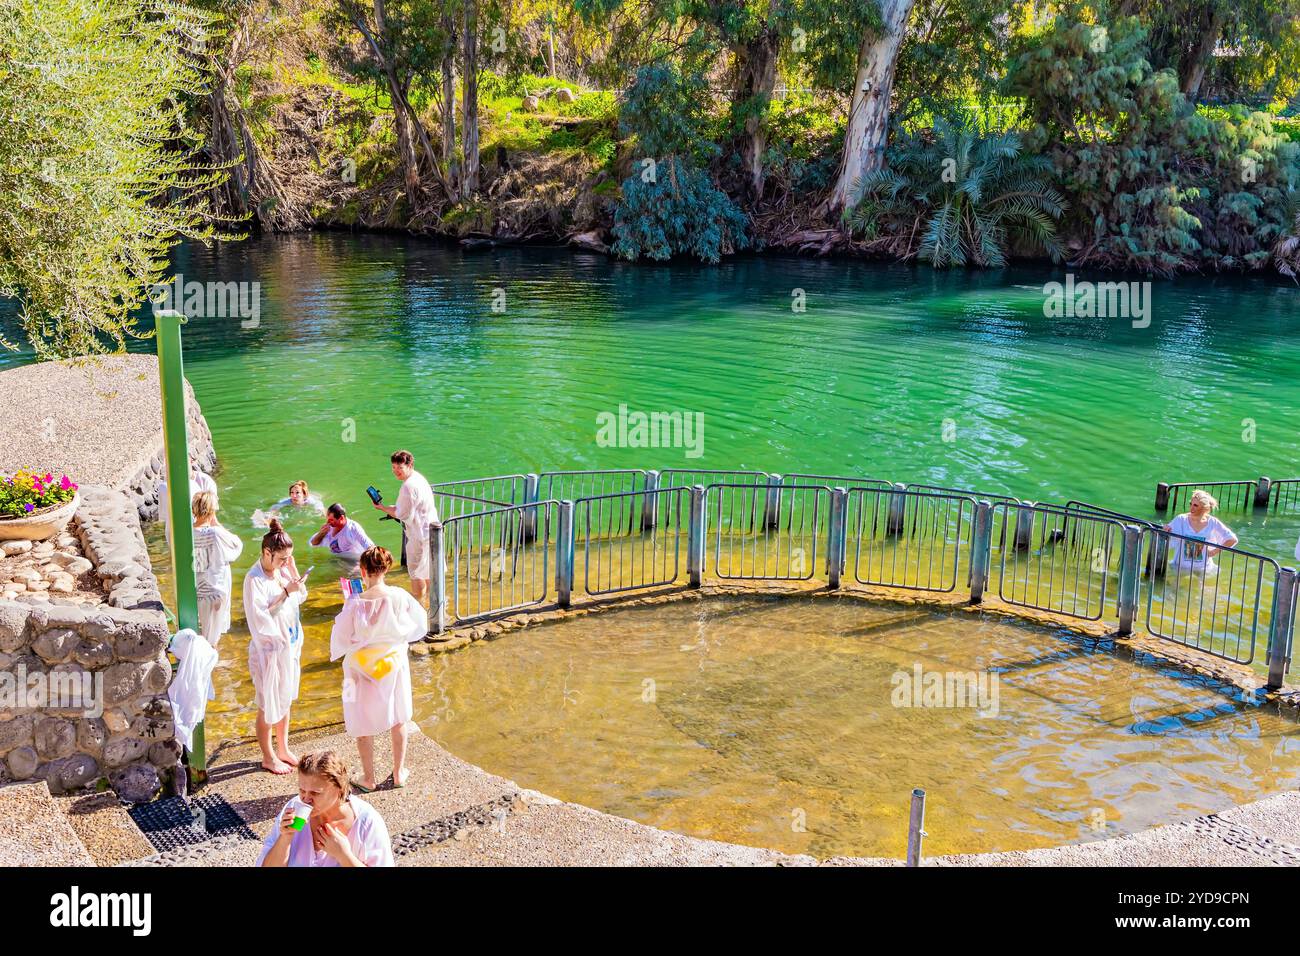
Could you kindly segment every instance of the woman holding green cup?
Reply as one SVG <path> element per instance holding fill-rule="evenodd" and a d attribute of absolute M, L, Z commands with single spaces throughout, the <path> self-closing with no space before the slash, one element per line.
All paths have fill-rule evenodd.
<path fill-rule="evenodd" d="M 394 866 L 391 840 L 385 823 L 379 813 L 359 798 L 351 795 L 348 768 L 335 751 L 317 751 L 300 757 L 298 766 L 299 794 L 285 805 L 265 840 L 256 865 L 266 867 L 304 866 L 324 867 Z"/>

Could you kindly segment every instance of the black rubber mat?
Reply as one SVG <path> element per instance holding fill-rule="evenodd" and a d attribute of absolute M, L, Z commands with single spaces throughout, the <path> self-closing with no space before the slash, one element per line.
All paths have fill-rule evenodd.
<path fill-rule="evenodd" d="M 231 833 L 255 841 L 257 837 L 222 796 L 208 795 L 189 801 L 179 797 L 171 797 L 131 807 L 128 812 L 137 826 L 159 852 L 200 844 Z"/>

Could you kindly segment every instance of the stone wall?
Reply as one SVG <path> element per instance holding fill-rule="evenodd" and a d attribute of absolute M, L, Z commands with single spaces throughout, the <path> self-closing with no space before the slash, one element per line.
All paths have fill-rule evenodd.
<path fill-rule="evenodd" d="M 90 691 L 89 698 L 50 701 L 47 696 L 26 697 L 0 705 L 0 782 L 43 778 L 55 794 L 106 782 L 128 803 L 148 799 L 158 791 L 162 779 L 176 768 L 181 754 L 166 693 L 173 672 L 166 652 L 170 631 L 137 516 L 136 498 L 127 492 L 92 486 L 81 488 L 81 502 L 69 530 L 78 537 L 106 595 L 101 604 L 0 602 L 0 683 L 8 679 L 8 692 L 36 687 L 43 696 L 71 686 Z"/>
<path fill-rule="evenodd" d="M 141 520 L 146 521 L 159 520 L 158 486 L 165 476 L 165 452 L 161 443 L 153 453 L 121 487 L 130 497 Z M 209 474 L 214 472 L 217 461 L 210 431 L 187 381 L 187 427 L 191 460 L 197 469 Z"/>

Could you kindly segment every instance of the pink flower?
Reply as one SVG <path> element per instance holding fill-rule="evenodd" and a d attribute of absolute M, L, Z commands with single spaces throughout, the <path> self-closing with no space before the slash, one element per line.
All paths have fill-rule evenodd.
<path fill-rule="evenodd" d="M 73 487 L 71 481 L 66 475 L 63 475 L 60 482 L 60 488 L 65 491 L 69 490 Z"/>

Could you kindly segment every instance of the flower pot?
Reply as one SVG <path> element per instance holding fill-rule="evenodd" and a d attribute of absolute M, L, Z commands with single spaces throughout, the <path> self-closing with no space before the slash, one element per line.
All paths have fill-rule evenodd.
<path fill-rule="evenodd" d="M 75 494 L 71 500 L 56 506 L 36 511 L 20 517 L 0 516 L 0 541 L 20 539 L 40 541 L 53 537 L 63 531 L 79 506 L 79 494 Z"/>

